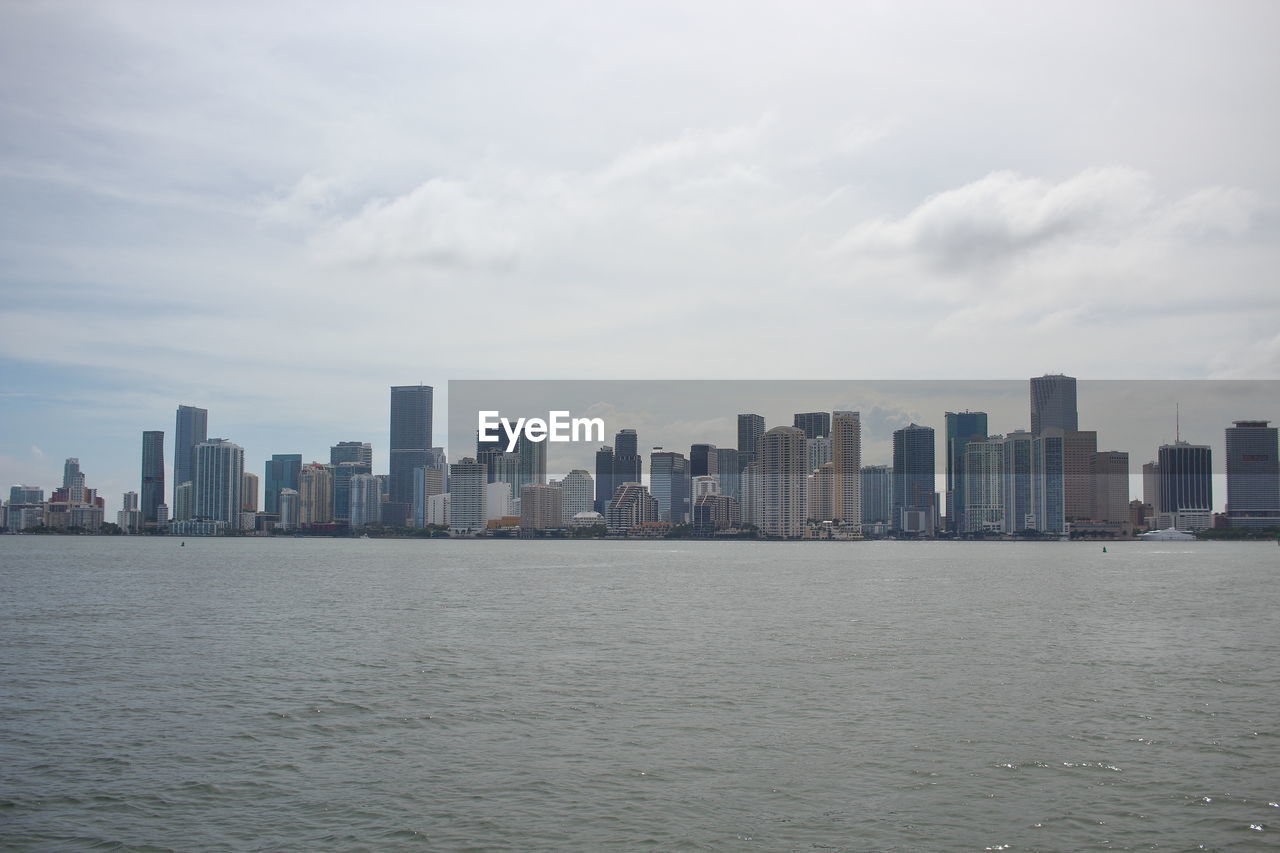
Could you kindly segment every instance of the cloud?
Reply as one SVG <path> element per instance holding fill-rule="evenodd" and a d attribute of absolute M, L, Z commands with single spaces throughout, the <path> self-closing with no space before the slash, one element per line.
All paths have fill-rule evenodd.
<path fill-rule="evenodd" d="M 33 445 L 31 448 L 31 457 L 38 459 L 45 459 L 45 453 L 39 446 Z"/>

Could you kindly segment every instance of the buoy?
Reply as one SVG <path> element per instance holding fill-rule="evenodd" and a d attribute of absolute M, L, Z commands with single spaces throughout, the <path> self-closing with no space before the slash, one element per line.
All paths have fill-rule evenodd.
<path fill-rule="evenodd" d="M 1102 550 L 1104 552 L 1102 553 L 1107 553 L 1107 549 L 1105 545 Z"/>

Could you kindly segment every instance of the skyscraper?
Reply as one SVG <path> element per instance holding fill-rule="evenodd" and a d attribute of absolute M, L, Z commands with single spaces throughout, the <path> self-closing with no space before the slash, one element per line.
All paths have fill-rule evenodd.
<path fill-rule="evenodd" d="M 652 495 L 658 505 L 658 520 L 677 525 L 687 522 L 691 493 L 691 486 L 688 461 L 682 453 L 665 451 L 655 448 L 650 455 L 650 487 Z"/>
<path fill-rule="evenodd" d="M 1015 430 L 1005 435 L 1002 442 L 1003 453 L 1002 470 L 1003 530 L 1007 533 L 1016 533 L 1034 527 L 1034 511 L 1032 477 L 1032 434 L 1024 430 Z"/>
<path fill-rule="evenodd" d="M 1115 451 L 1099 451 L 1096 455 L 1094 465 L 1094 483 L 1093 516 L 1098 519 L 1109 522 L 1123 522 L 1128 520 L 1130 515 L 1129 496 L 1129 456 L 1127 452 Z"/>
<path fill-rule="evenodd" d="M 333 523 L 332 502 L 332 475 L 329 466 L 314 461 L 301 468 L 299 478 L 300 484 L 298 502 L 299 525 L 303 527 L 309 527 Z"/>
<path fill-rule="evenodd" d="M 450 466 L 449 485 L 450 531 L 465 533 L 483 530 L 487 523 L 487 497 L 488 477 L 485 465 L 477 462 L 472 458 L 464 458 Z"/>
<path fill-rule="evenodd" d="M 389 502 L 401 506 L 399 523 L 403 524 L 413 499 L 413 469 L 430 463 L 428 452 L 432 447 L 433 387 L 424 385 L 391 386 L 390 411 L 389 477 Z"/>
<path fill-rule="evenodd" d="M 330 465 L 337 465 L 344 462 L 352 462 L 362 464 L 372 470 L 372 445 L 368 442 L 348 441 L 342 441 L 330 448 Z"/>
<path fill-rule="evenodd" d="M 832 466 L 830 507 L 834 519 L 859 528 L 862 522 L 861 499 L 861 432 L 860 413 L 853 411 L 835 411 L 828 426 L 831 440 L 831 462 Z"/>
<path fill-rule="evenodd" d="M 157 510 L 165 501 L 164 431 L 144 431 L 142 442 L 140 509 L 144 523 L 154 523 L 158 521 Z"/>
<path fill-rule="evenodd" d="M 297 492 L 300 486 L 299 479 L 302 462 L 302 454 L 274 454 L 265 464 L 264 491 L 263 498 L 264 512 L 271 514 L 281 514 L 278 502 L 278 497 L 282 489 L 290 489 Z M 295 495 L 295 511 L 297 503 Z"/>
<path fill-rule="evenodd" d="M 891 516 L 892 502 L 892 468 L 886 465 L 863 466 L 860 473 L 861 489 L 861 517 L 863 525 L 880 523 L 887 524 Z"/>
<path fill-rule="evenodd" d="M 809 412 L 807 413 L 796 413 L 793 417 L 793 425 L 797 428 L 802 429 L 808 439 L 831 436 L 832 422 L 832 415 L 827 412 Z"/>
<path fill-rule="evenodd" d="M 174 450 L 174 472 L 175 506 L 178 486 L 185 482 L 191 482 L 194 477 L 194 447 L 207 440 L 207 410 L 191 406 L 179 405 L 177 409 Z"/>
<path fill-rule="evenodd" d="M 1049 428 L 1057 428 L 1066 432 L 1078 430 L 1076 378 L 1059 374 L 1047 375 L 1030 379 L 1030 399 L 1031 433 L 1037 433 Z"/>
<path fill-rule="evenodd" d="M 1064 513 L 1067 521 L 1099 518 L 1095 505 L 1096 491 L 1097 431 L 1077 431 L 1064 431 L 1063 460 Z"/>
<path fill-rule="evenodd" d="M 613 448 L 606 445 L 597 450 L 595 456 L 595 494 L 594 507 L 595 511 L 603 515 L 607 514 L 608 504 L 613 496 L 615 485 L 613 476 L 614 464 L 614 455 Z"/>
<path fill-rule="evenodd" d="M 765 430 L 765 419 L 759 414 L 738 414 L 737 419 L 739 470 L 743 470 L 749 464 L 756 461 L 760 442 Z"/>
<path fill-rule="evenodd" d="M 360 473 L 352 476 L 348 484 L 348 520 L 351 528 L 358 528 L 378 523 L 379 518 L 380 498 L 380 488 L 377 478 L 369 473 Z"/>
<path fill-rule="evenodd" d="M 1171 514 L 1173 526 L 1181 530 L 1198 530 L 1208 528 L 1212 522 L 1212 480 L 1211 449 L 1206 445 L 1193 445 L 1184 441 L 1177 441 L 1171 445 L 1161 445 L 1158 451 L 1158 459 L 1162 513 Z"/>
<path fill-rule="evenodd" d="M 969 440 L 986 440 L 988 427 L 987 412 L 945 412 L 946 444 L 945 448 L 946 460 L 945 482 L 946 486 L 945 509 L 948 530 L 963 532 L 966 528 L 963 520 L 965 492 L 963 480 L 964 476 L 965 447 Z"/>
<path fill-rule="evenodd" d="M 736 448 L 717 448 L 717 475 L 720 481 L 721 493 L 736 500 L 740 499 L 740 474 L 739 455 Z"/>
<path fill-rule="evenodd" d="M 932 535 L 937 523 L 937 513 L 935 485 L 935 432 L 932 428 L 913 424 L 893 432 L 893 510 L 891 523 L 895 530 Z"/>
<path fill-rule="evenodd" d="M 767 431 L 761 439 L 759 452 L 760 500 L 761 517 L 758 525 L 765 536 L 788 538 L 802 537 L 808 514 L 807 499 L 808 483 L 807 456 L 804 431 L 794 427 L 779 426 Z"/>
<path fill-rule="evenodd" d="M 1067 532 L 1064 481 L 1065 430 L 1055 427 L 1045 427 L 1038 433 L 1033 433 L 1031 441 L 1031 468 L 1032 504 L 1036 530 L 1044 534 L 1063 534 Z"/>
<path fill-rule="evenodd" d="M 691 445 L 689 460 L 689 472 L 691 477 L 702 476 L 718 476 L 718 457 L 716 445 L 700 443 Z"/>
<path fill-rule="evenodd" d="M 613 479 L 615 488 L 625 482 L 641 482 L 642 468 L 642 459 L 638 451 L 638 437 L 635 429 L 624 429 L 615 434 Z"/>
<path fill-rule="evenodd" d="M 590 512 L 593 508 L 593 495 L 594 483 L 588 471 L 581 469 L 573 469 L 560 482 L 563 500 L 563 519 L 567 525 L 579 513 Z"/>
<path fill-rule="evenodd" d="M 222 522 L 238 530 L 242 503 L 241 492 L 243 478 L 244 451 L 240 446 L 221 438 L 214 438 L 197 444 L 194 451 L 194 472 L 193 517 L 198 520 Z"/>
<path fill-rule="evenodd" d="M 993 533 L 1003 530 L 1004 499 L 1002 494 L 1004 441 L 1002 436 L 984 437 L 972 437 L 963 443 L 963 461 L 959 467 L 964 473 L 960 481 L 963 487 L 963 494 L 957 496 L 957 502 L 964 507 L 957 532 L 966 533 Z"/>
<path fill-rule="evenodd" d="M 1269 421 L 1253 420 L 1240 420 L 1226 431 L 1227 503 L 1226 508 L 1230 526 L 1253 528 L 1280 526 L 1280 445 L 1277 428 L 1269 426 Z"/>
<path fill-rule="evenodd" d="M 241 511 L 257 513 L 258 509 L 259 493 L 259 478 L 253 473 L 246 471 L 242 474 L 241 497 Z"/>

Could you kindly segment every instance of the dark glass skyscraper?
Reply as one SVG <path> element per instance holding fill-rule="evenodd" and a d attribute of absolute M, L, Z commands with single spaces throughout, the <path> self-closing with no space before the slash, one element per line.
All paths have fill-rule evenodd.
<path fill-rule="evenodd" d="M 184 483 L 193 481 L 195 476 L 195 447 L 207 440 L 207 410 L 200 408 L 183 405 L 179 405 L 177 410 L 174 449 L 174 502 L 175 506 L 177 489 Z"/>
<path fill-rule="evenodd" d="M 302 462 L 302 454 L 275 454 L 265 463 L 263 504 L 265 513 L 276 514 L 280 513 L 279 500 L 280 491 L 287 488 L 297 492 L 300 488 L 299 480 Z"/>
<path fill-rule="evenodd" d="M 1207 446 L 1178 441 L 1171 445 L 1160 445 L 1158 457 L 1162 511 L 1167 513 L 1190 512 L 1212 512 L 1212 482 L 1211 449 Z"/>
<path fill-rule="evenodd" d="M 1059 374 L 1047 375 L 1030 379 L 1030 405 L 1031 433 L 1036 434 L 1045 430 L 1054 428 L 1069 432 L 1078 430 L 1077 392 L 1075 378 Z"/>
<path fill-rule="evenodd" d="M 936 512 L 935 483 L 935 431 L 931 428 L 913 424 L 893 432 L 893 483 L 892 487 L 893 509 L 892 527 L 898 528 L 902 523 L 902 511 L 923 511 Z"/>
<path fill-rule="evenodd" d="M 945 412 L 946 436 L 946 468 L 945 475 L 947 528 L 953 531 L 963 530 L 962 521 L 964 510 L 964 451 L 969 441 L 975 439 L 983 440 L 987 439 L 988 419 L 987 412 Z"/>
<path fill-rule="evenodd" d="M 743 471 L 748 464 L 757 461 L 760 443 L 765 431 L 765 419 L 759 414 L 738 414 L 737 419 L 739 471 Z"/>
<path fill-rule="evenodd" d="M 614 489 L 626 482 L 642 483 L 642 459 L 638 451 L 638 437 L 635 429 L 624 429 L 615 434 L 614 455 Z"/>
<path fill-rule="evenodd" d="M 804 430 L 806 438 L 831 437 L 831 414 L 827 412 L 811 412 L 809 413 L 796 413 L 793 417 L 793 425 L 797 428 Z"/>
<path fill-rule="evenodd" d="M 594 503 L 595 511 L 605 515 L 616 488 L 614 481 L 614 455 L 613 448 L 609 446 L 603 446 L 595 453 L 595 499 Z"/>
<path fill-rule="evenodd" d="M 157 508 L 165 502 L 164 431 L 144 431 L 142 443 L 140 508 L 144 522 L 157 522 Z"/>
<path fill-rule="evenodd" d="M 717 449 L 715 445 L 707 444 L 693 444 L 690 449 L 689 466 L 689 477 L 706 476 L 715 476 L 719 473 Z"/>
<path fill-rule="evenodd" d="M 413 499 L 413 470 L 431 463 L 429 452 L 432 445 L 433 388 L 425 385 L 391 386 L 390 416 L 389 475 L 389 502 L 409 507 Z"/>
<path fill-rule="evenodd" d="M 1269 426 L 1269 421 L 1235 421 L 1234 426 L 1225 430 L 1227 489 L 1227 512 L 1232 527 L 1261 527 L 1280 526 L 1280 445 L 1277 428 Z"/>

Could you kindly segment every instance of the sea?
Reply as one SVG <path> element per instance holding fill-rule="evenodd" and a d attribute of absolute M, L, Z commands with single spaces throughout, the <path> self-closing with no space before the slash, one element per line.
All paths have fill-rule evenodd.
<path fill-rule="evenodd" d="M 0 847 L 6 850 L 239 851 L 897 851 L 1280 850 L 1280 550 L 1273 543 L 1175 542 L 1064 543 L 571 541 L 0 536 Z"/>

